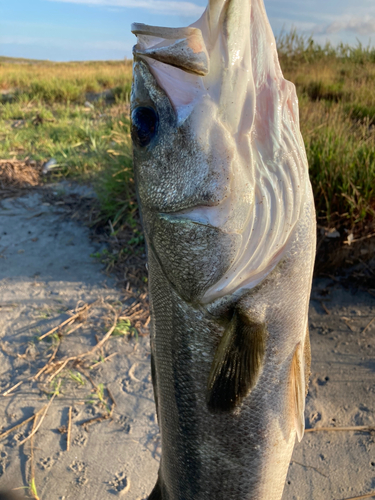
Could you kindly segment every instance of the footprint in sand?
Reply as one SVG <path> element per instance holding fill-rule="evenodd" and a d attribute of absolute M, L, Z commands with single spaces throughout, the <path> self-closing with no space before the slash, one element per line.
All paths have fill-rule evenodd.
<path fill-rule="evenodd" d="M 118 472 L 110 483 L 113 488 L 110 490 L 112 493 L 116 493 L 119 495 L 123 495 L 127 493 L 129 491 L 130 487 L 130 479 L 127 477 L 125 472 Z"/>
<path fill-rule="evenodd" d="M 41 458 L 38 463 L 39 468 L 42 470 L 48 470 L 53 466 L 54 462 L 55 461 L 51 458 L 53 457 L 44 457 L 46 458 Z"/>
<path fill-rule="evenodd" d="M 87 436 L 86 436 L 82 434 L 78 434 L 74 439 L 73 444 L 77 446 L 82 447 L 86 445 L 88 440 Z"/>
<path fill-rule="evenodd" d="M 85 485 L 88 481 L 86 474 L 86 464 L 83 462 L 76 460 L 75 460 L 70 464 L 69 469 L 72 471 L 76 474 L 76 483 L 80 486 L 81 486 Z"/>

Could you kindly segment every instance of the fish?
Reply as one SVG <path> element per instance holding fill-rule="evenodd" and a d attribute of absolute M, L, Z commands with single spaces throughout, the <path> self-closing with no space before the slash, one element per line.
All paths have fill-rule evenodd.
<path fill-rule="evenodd" d="M 308 326 L 308 310 L 316 245 L 316 228 L 314 202 L 303 139 L 300 132 L 297 95 L 294 85 L 284 79 L 278 60 L 276 44 L 262 0 L 211 0 L 199 20 L 186 28 L 170 28 L 134 23 L 131 29 L 138 39 L 133 51 L 133 78 L 131 94 L 131 131 L 135 180 L 147 251 L 150 315 L 151 370 L 162 451 L 158 476 L 149 500 L 281 500 L 295 440 L 301 440 L 304 432 L 304 409 L 310 371 L 310 348 Z"/>

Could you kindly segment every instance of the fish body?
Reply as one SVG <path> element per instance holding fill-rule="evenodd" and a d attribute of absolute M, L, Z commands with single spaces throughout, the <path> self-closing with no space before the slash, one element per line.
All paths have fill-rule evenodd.
<path fill-rule="evenodd" d="M 133 31 L 139 39 L 134 51 L 133 82 L 131 100 L 132 128 L 135 177 L 147 246 L 151 316 L 151 365 L 156 405 L 162 443 L 162 455 L 157 483 L 149 498 L 153 500 L 277 500 L 281 498 L 296 435 L 301 439 L 304 431 L 304 404 L 310 365 L 310 352 L 307 317 L 315 248 L 315 211 L 303 141 L 299 130 L 298 107 L 294 86 L 283 78 L 278 62 L 275 41 L 267 19 L 262 0 L 212 0 L 200 20 L 188 28 L 164 28 L 134 24 Z"/>

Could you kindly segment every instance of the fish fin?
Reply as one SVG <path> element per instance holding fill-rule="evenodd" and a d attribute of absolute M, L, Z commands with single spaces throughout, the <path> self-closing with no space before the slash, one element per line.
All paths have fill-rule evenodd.
<path fill-rule="evenodd" d="M 148 498 L 148 500 L 162 500 L 162 495 L 161 488 L 159 482 L 159 478 L 153 489 L 151 493 Z"/>
<path fill-rule="evenodd" d="M 234 410 L 250 392 L 256 384 L 263 366 L 265 348 L 266 328 L 264 324 L 252 323 L 246 314 L 236 310 L 233 317 L 225 331 L 217 348 L 211 368 L 208 383 L 208 395 L 207 402 L 209 410 L 227 412 Z"/>
<path fill-rule="evenodd" d="M 294 413 L 294 419 L 298 440 L 300 442 L 303 436 L 305 427 L 304 413 L 305 407 L 305 377 L 303 349 L 302 348 L 301 343 L 299 343 L 296 348 L 293 356 L 291 368 L 291 384 Z"/>

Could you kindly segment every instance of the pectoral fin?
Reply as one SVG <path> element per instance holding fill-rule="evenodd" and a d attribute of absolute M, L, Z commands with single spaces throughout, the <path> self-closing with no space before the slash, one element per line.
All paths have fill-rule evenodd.
<path fill-rule="evenodd" d="M 256 384 L 262 369 L 265 350 L 266 328 L 264 324 L 252 323 L 246 315 L 239 311 L 235 311 L 233 317 L 224 333 L 216 351 L 208 381 L 208 406 L 211 411 L 219 411 L 228 412 L 234 410 L 250 392 Z"/>

